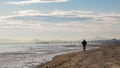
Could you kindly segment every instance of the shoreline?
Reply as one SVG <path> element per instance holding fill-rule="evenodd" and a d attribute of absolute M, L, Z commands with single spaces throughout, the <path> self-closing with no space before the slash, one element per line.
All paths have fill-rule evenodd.
<path fill-rule="evenodd" d="M 55 56 L 52 60 L 45 63 L 43 63 L 35 67 L 36 68 L 120 68 L 120 44 L 102 44 L 100 47 L 100 48 L 88 50 L 84 52 L 85 51 L 77 52 L 76 52 L 65 54 Z"/>
<path fill-rule="evenodd" d="M 57 44 L 59 45 L 51 45 L 47 44 L 49 45 L 45 45 L 37 44 L 38 45 L 34 44 L 35 45 L 31 44 L 29 45 L 28 43 L 27 46 L 23 44 L 22 45 L 20 44 L 11 45 L 10 43 L 10 48 L 13 47 L 12 50 L 13 50 L 20 47 L 21 48 L 27 48 L 27 49 L 23 51 L 19 51 L 19 48 L 18 51 L 13 51 L 9 52 L 3 51 L 5 52 L 0 52 L 0 68 L 33 68 L 40 64 L 40 63 L 44 63 L 53 60 L 51 59 L 57 55 L 66 54 L 73 52 L 77 52 L 82 50 L 82 49 L 81 45 L 76 44 L 72 45 L 74 44 L 62 45 Z M 91 49 L 95 47 L 89 46 L 88 45 L 87 49 Z M 4 47 L 6 47 L 5 44 Z M 7 46 L 9 45 L 8 43 Z M 2 44 L 1 46 L 3 46 Z M 9 50 L 8 48 L 7 50 Z"/>

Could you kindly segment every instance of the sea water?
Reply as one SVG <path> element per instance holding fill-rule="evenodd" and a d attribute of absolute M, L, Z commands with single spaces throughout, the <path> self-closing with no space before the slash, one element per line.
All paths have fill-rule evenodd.
<path fill-rule="evenodd" d="M 32 68 L 37 65 L 40 65 L 38 64 L 43 63 L 47 61 L 50 61 L 54 56 L 66 53 L 77 51 L 81 51 L 82 49 L 81 45 L 80 44 L 80 43 L 64 44 L 42 44 L 26 43 L 21 43 L 23 44 L 19 43 L 21 44 L 13 43 L 15 44 L 0 44 L 0 68 Z M 88 47 L 87 49 L 94 48 L 92 47 Z"/>

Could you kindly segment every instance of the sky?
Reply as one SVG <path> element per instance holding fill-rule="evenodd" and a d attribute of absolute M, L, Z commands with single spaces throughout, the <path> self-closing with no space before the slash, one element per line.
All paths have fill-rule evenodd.
<path fill-rule="evenodd" d="M 110 38 L 115 38 L 120 39 L 120 0 L 0 0 L 0 39 L 7 39 L 24 40 L 32 40 L 36 39 L 45 40 L 76 40 L 87 39 Z"/>

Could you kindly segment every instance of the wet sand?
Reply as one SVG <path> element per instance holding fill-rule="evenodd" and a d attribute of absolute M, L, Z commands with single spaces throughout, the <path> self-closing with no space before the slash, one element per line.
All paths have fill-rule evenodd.
<path fill-rule="evenodd" d="M 35 67 L 36 68 L 120 68 L 120 44 L 104 44 L 100 46 L 100 48 L 89 50 L 88 50 L 84 52 L 85 51 L 79 52 L 75 52 L 67 54 L 59 55 L 54 57 L 53 60 L 46 63 L 44 63 Z"/>

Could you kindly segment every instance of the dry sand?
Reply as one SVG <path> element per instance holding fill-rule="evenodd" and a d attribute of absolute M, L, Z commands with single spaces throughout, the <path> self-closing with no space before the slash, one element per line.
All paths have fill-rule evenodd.
<path fill-rule="evenodd" d="M 37 68 L 120 68 L 120 44 L 105 44 L 103 45 L 99 48 L 98 49 L 94 49 L 83 52 L 84 51 L 80 52 L 76 52 L 68 54 L 60 55 L 57 56 L 53 58 L 53 60 L 46 63 L 44 63 L 36 67 Z"/>

